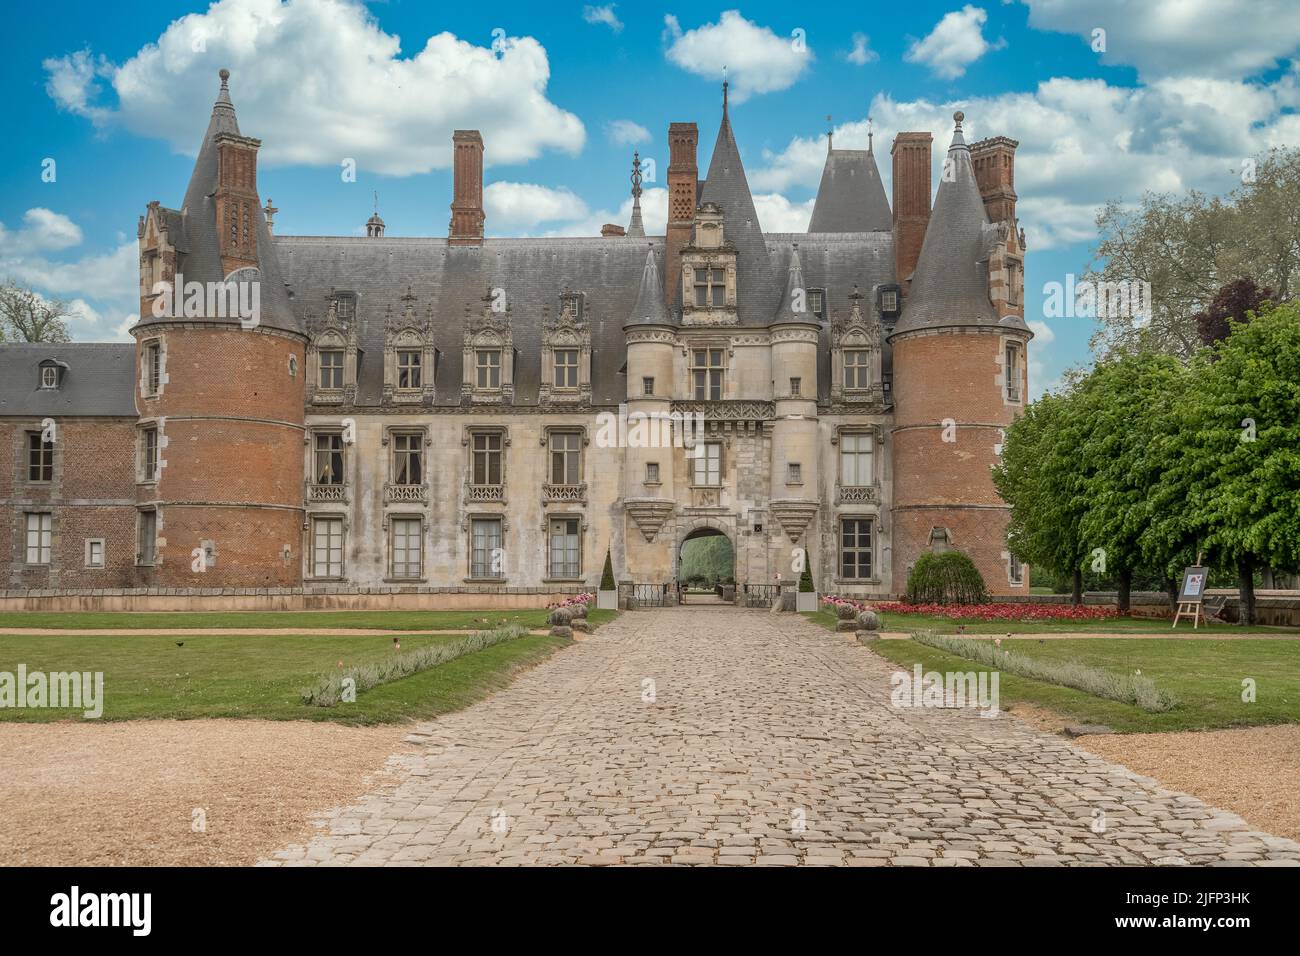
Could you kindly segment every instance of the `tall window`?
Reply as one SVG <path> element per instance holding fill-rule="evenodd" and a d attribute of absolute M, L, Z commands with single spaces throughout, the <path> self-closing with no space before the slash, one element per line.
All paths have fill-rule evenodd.
<path fill-rule="evenodd" d="M 1006 347 L 1006 362 L 1005 366 L 1006 378 L 1006 396 L 1008 401 L 1020 402 L 1021 382 L 1020 353 L 1019 345 L 1009 342 Z"/>
<path fill-rule="evenodd" d="M 340 350 L 327 350 L 319 352 L 319 361 L 320 377 L 319 388 L 324 389 L 343 389 L 344 361 L 344 352 Z"/>
<path fill-rule="evenodd" d="M 154 428 L 146 428 L 141 431 L 141 471 L 142 479 L 147 482 L 156 481 L 158 472 L 158 430 Z"/>
<path fill-rule="evenodd" d="M 496 485 L 502 483 L 502 458 L 503 436 L 499 433 L 476 433 L 472 439 L 472 485 Z"/>
<path fill-rule="evenodd" d="M 725 270 L 718 268 L 695 268 L 694 273 L 695 305 L 700 307 L 725 305 L 726 286 L 725 281 Z"/>
<path fill-rule="evenodd" d="M 137 563 L 141 565 L 151 565 L 155 564 L 156 549 L 157 514 L 154 510 L 139 511 L 137 529 Z"/>
<path fill-rule="evenodd" d="M 1020 263 L 1014 260 L 1008 260 L 1007 265 L 1008 284 L 1007 291 L 1007 295 L 1008 303 L 1012 305 L 1019 305 L 1020 295 L 1020 287 L 1021 283 L 1020 274 L 1021 267 Z"/>
<path fill-rule="evenodd" d="M 503 577 L 503 566 L 500 558 L 502 543 L 502 524 L 500 519 L 492 518 L 474 518 L 471 524 L 471 578 L 496 578 Z"/>
<path fill-rule="evenodd" d="M 395 434 L 392 438 L 393 456 L 392 467 L 393 483 L 399 485 L 419 485 L 423 483 L 423 434 Z"/>
<path fill-rule="evenodd" d="M 344 483 L 343 440 L 342 435 L 338 433 L 315 434 L 315 444 L 314 480 L 317 485 L 340 485 Z"/>
<path fill-rule="evenodd" d="M 86 539 L 85 544 L 85 566 L 88 568 L 101 568 L 105 567 L 104 550 L 105 543 L 104 539 Z"/>
<path fill-rule="evenodd" d="M 722 444 L 709 442 L 702 445 L 695 454 L 693 461 L 693 484 L 704 486 L 718 486 L 721 482 L 721 464 Z"/>
<path fill-rule="evenodd" d="M 551 467 L 550 472 L 550 480 L 552 484 L 562 484 L 575 485 L 581 482 L 581 434 L 574 432 L 551 432 L 550 437 Z"/>
<path fill-rule="evenodd" d="M 817 289 L 809 289 L 807 292 L 807 310 L 820 319 L 825 318 L 824 307 L 824 294 L 823 290 Z"/>
<path fill-rule="evenodd" d="M 42 441 L 42 432 L 29 432 L 27 436 L 28 440 L 28 482 L 50 482 L 53 478 L 53 463 L 54 447 L 53 443 Z"/>
<path fill-rule="evenodd" d="M 345 325 L 350 324 L 355 317 L 356 307 L 356 297 L 351 294 L 345 293 L 337 295 L 337 314 L 340 321 Z"/>
<path fill-rule="evenodd" d="M 160 387 L 161 373 L 161 346 L 159 342 L 155 341 L 147 344 L 145 348 L 144 358 L 145 366 L 147 395 L 157 395 Z"/>
<path fill-rule="evenodd" d="M 873 458 L 874 437 L 869 434 L 843 434 L 840 439 L 841 475 L 841 486 L 846 487 L 857 487 L 874 485 Z"/>
<path fill-rule="evenodd" d="M 574 349 L 561 349 L 554 351 L 554 386 L 557 388 L 576 389 L 578 385 L 579 351 Z"/>
<path fill-rule="evenodd" d="M 47 512 L 27 513 L 26 518 L 26 563 L 30 565 L 49 565 L 51 561 L 52 539 L 52 514 Z"/>
<path fill-rule="evenodd" d="M 391 577 L 396 578 L 419 578 L 422 573 L 422 536 L 423 524 L 421 518 L 394 518 L 390 521 L 391 537 Z"/>
<path fill-rule="evenodd" d="M 871 384 L 870 377 L 869 352 L 864 350 L 847 350 L 843 353 L 844 369 L 844 388 L 849 389 L 864 389 L 869 388 Z"/>
<path fill-rule="evenodd" d="M 695 349 L 692 354 L 692 375 L 695 401 L 721 400 L 723 393 L 723 380 L 724 370 L 722 349 Z"/>
<path fill-rule="evenodd" d="M 566 517 L 550 520 L 549 569 L 548 576 L 554 578 L 577 578 L 580 573 L 580 550 L 579 519 Z"/>
<path fill-rule="evenodd" d="M 397 355 L 397 388 L 402 389 L 417 389 L 422 387 L 422 370 L 421 366 L 422 354 L 419 350 L 398 350 Z"/>
<path fill-rule="evenodd" d="M 872 575 L 872 520 L 864 518 L 846 518 L 841 521 L 840 549 L 841 555 L 841 576 L 846 579 L 870 579 Z"/>
<path fill-rule="evenodd" d="M 897 290 L 882 290 L 880 302 L 880 311 L 884 313 L 893 313 L 898 311 L 898 295 Z"/>
<path fill-rule="evenodd" d="M 1009 571 L 1011 584 L 1023 584 L 1023 565 L 1019 558 L 1013 553 L 1009 555 Z"/>
<path fill-rule="evenodd" d="M 476 387 L 482 389 L 500 389 L 501 359 L 501 350 L 476 350 Z"/>
<path fill-rule="evenodd" d="M 791 397 L 801 397 L 801 377 L 791 377 L 789 381 L 789 388 Z"/>
<path fill-rule="evenodd" d="M 313 517 L 311 526 L 312 544 L 311 574 L 315 577 L 341 577 L 343 573 L 343 519 L 339 517 Z"/>
<path fill-rule="evenodd" d="M 643 394 L 646 396 L 653 396 L 655 393 L 655 379 L 652 377 L 643 377 Z"/>

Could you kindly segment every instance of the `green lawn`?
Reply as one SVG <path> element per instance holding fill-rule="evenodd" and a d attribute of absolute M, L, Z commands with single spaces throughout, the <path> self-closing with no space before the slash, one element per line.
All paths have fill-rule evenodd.
<path fill-rule="evenodd" d="M 1004 640 L 1001 648 L 1034 656 L 1078 661 L 1118 672 L 1140 671 L 1179 699 L 1173 711 L 1152 714 L 1129 705 L 1094 697 L 1083 692 L 1003 673 L 999 679 L 1002 708 L 1021 702 L 1048 708 L 1075 722 L 1105 724 L 1121 733 L 1196 730 L 1255 725 L 1300 722 L 1300 642 L 1263 639 L 1230 640 L 1059 639 L 1040 642 L 1031 638 Z M 978 672 L 989 668 L 909 641 L 875 641 L 870 649 L 908 671 L 919 661 L 927 671 Z M 1243 678 L 1252 678 L 1256 683 L 1257 701 L 1245 704 L 1241 699 Z"/>
<path fill-rule="evenodd" d="M 1063 621 L 981 621 L 977 620 L 959 621 L 939 616 L 880 612 L 881 630 L 900 632 L 930 630 L 943 634 L 956 634 L 958 625 L 965 624 L 965 634 L 1004 635 L 1010 633 L 1138 633 L 1173 634 L 1172 621 L 1138 618 L 1116 618 L 1101 620 Z M 1254 634 L 1265 636 L 1300 633 L 1300 629 L 1276 627 L 1241 628 L 1233 624 L 1202 623 L 1195 633 Z M 835 614 L 824 609 L 803 615 L 814 622 L 833 630 L 836 624 Z M 1190 624 L 1181 623 L 1177 632 L 1187 634 L 1192 633 Z"/>
<path fill-rule="evenodd" d="M 405 630 L 423 632 L 443 630 L 480 630 L 503 623 L 517 623 L 533 629 L 546 627 L 548 611 L 544 609 L 523 610 L 401 611 L 304 611 L 158 612 L 16 612 L 0 613 L 0 628 L 103 629 L 127 630 L 185 628 L 294 628 L 308 632 L 316 628 Z M 591 609 L 588 618 L 593 627 L 617 616 L 617 611 Z"/>
<path fill-rule="evenodd" d="M 145 718 L 250 718 L 332 720 L 344 723 L 371 724 L 430 717 L 462 708 L 510 682 L 513 672 L 542 660 L 570 640 L 534 634 L 487 648 L 411 676 L 358 693 L 356 702 L 326 709 L 302 704 L 299 692 L 324 671 L 369 661 L 394 653 L 391 636 L 192 636 L 177 638 L 154 635 L 125 634 L 109 636 L 0 635 L 0 671 L 15 672 L 21 662 L 29 672 L 100 671 L 104 673 L 103 719 L 110 720 Z M 0 708 L 0 720 L 44 721 L 82 719 L 81 711 Z M 429 643 L 458 641 L 455 635 L 412 634 L 402 637 L 403 652 Z"/>

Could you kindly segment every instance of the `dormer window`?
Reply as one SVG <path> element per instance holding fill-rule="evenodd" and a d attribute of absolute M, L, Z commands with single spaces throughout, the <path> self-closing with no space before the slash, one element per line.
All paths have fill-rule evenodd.
<path fill-rule="evenodd" d="M 344 366 L 344 352 L 340 350 L 327 350 L 319 352 L 320 388 L 328 390 L 341 390 L 343 386 Z"/>
<path fill-rule="evenodd" d="M 336 293 L 337 309 L 337 316 L 340 323 L 346 325 L 350 324 L 356 316 L 356 297 L 354 293 L 344 292 L 342 293 Z"/>
<path fill-rule="evenodd" d="M 486 390 L 495 390 L 500 388 L 501 355 L 500 350 L 494 350 L 480 349 L 475 352 L 476 388 Z"/>
<path fill-rule="evenodd" d="M 871 356 L 867 350 L 845 350 L 843 354 L 844 372 L 844 386 L 846 390 L 868 389 L 871 384 Z"/>
<path fill-rule="evenodd" d="M 807 292 L 807 307 L 809 312 L 816 316 L 819 320 L 825 318 L 824 297 L 824 290 L 818 289 L 809 289 Z"/>
<path fill-rule="evenodd" d="M 897 290 L 892 289 L 882 290 L 880 300 L 879 309 L 882 314 L 891 314 L 898 312 L 898 294 Z"/>
<path fill-rule="evenodd" d="M 52 364 L 48 364 L 41 367 L 40 373 L 41 377 L 39 386 L 43 389 L 53 389 L 57 388 L 58 382 L 58 372 L 57 367 Z"/>
<path fill-rule="evenodd" d="M 695 305 L 699 307 L 715 306 L 724 307 L 726 292 L 725 270 L 717 268 L 695 268 L 694 273 Z"/>
<path fill-rule="evenodd" d="M 399 350 L 397 354 L 397 388 L 402 389 L 418 389 L 422 387 L 421 366 L 422 351 L 416 350 Z"/>
<path fill-rule="evenodd" d="M 579 378 L 579 351 L 575 349 L 555 349 L 554 354 L 554 384 L 557 389 L 577 389 Z"/>

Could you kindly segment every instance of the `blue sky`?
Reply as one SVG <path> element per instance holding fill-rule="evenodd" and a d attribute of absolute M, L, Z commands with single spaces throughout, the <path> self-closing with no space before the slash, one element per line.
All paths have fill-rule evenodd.
<path fill-rule="evenodd" d="M 867 116 L 873 119 L 879 163 L 888 187 L 890 138 L 901 129 L 930 129 L 940 163 L 957 107 L 966 111 L 968 139 L 1001 134 L 1018 139 L 1019 213 L 1029 239 L 1026 317 L 1040 333 L 1030 369 L 1035 393 L 1054 382 L 1064 368 L 1087 361 L 1090 319 L 1042 319 L 1042 285 L 1082 273 L 1095 243 L 1094 210 L 1107 199 L 1137 200 L 1145 190 L 1226 192 L 1238 184 L 1242 160 L 1273 145 L 1300 145 L 1300 5 L 1288 0 L 1040 0 L 890 4 L 656 4 L 355 2 L 351 0 L 224 0 L 211 6 L 195 3 L 25 5 L 9 10 L 1 66 L 15 138 L 0 176 L 0 273 L 74 303 L 76 339 L 122 339 L 136 309 L 135 222 L 150 199 L 178 207 L 218 84 L 216 71 L 227 66 L 243 133 L 262 139 L 259 192 L 274 199 L 279 233 L 350 234 L 361 230 L 377 195 L 390 235 L 443 235 L 449 218 L 451 129 L 480 128 L 486 142 L 488 231 L 496 235 L 597 234 L 601 222 L 626 222 L 631 151 L 656 161 L 659 181 L 646 187 L 647 227 L 662 231 L 667 125 L 693 119 L 701 126 L 700 165 L 706 168 L 719 117 L 721 67 L 731 79 L 733 121 L 765 230 L 805 230 L 824 155 L 828 113 L 838 146 L 866 146 Z M 344 182 L 340 163 L 356 161 L 356 182 Z"/>

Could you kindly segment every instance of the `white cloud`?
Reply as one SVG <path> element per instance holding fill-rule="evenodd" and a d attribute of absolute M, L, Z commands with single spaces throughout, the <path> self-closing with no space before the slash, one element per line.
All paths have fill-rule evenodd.
<path fill-rule="evenodd" d="M 1000 48 L 1004 43 L 989 44 L 983 37 L 982 30 L 987 18 L 987 11 L 968 4 L 960 10 L 947 13 L 926 37 L 913 43 L 903 58 L 908 61 L 925 65 L 939 78 L 954 79 L 963 75 L 967 67 L 990 50 Z"/>
<path fill-rule="evenodd" d="M 618 4 L 610 4 L 603 6 L 586 5 L 583 9 L 583 19 L 590 24 L 604 24 L 608 26 L 616 33 L 621 32 L 624 26 L 614 13 L 614 7 Z"/>
<path fill-rule="evenodd" d="M 622 202 L 617 211 L 601 210 L 590 212 L 583 218 L 568 222 L 544 232 L 543 236 L 563 236 L 584 237 L 599 236 L 602 225 L 609 223 L 626 226 L 630 220 L 633 200 L 630 196 Z M 668 195 L 666 188 L 648 188 L 643 190 L 641 200 L 643 224 L 647 236 L 664 235 L 666 230 Z"/>
<path fill-rule="evenodd" d="M 1042 345 L 1055 341 L 1055 334 L 1047 322 L 1038 320 L 1028 320 L 1027 324 L 1035 336 L 1034 341 L 1035 345 Z"/>
<path fill-rule="evenodd" d="M 612 142 L 618 145 L 633 145 L 651 140 L 651 134 L 645 127 L 633 121 L 625 119 L 619 119 L 609 123 L 607 127 L 607 135 Z"/>
<path fill-rule="evenodd" d="M 1236 78 L 1255 75 L 1294 55 L 1300 46 L 1300 5 L 1293 0 L 1144 0 L 1138 4 L 1125 0 L 1021 0 L 1029 9 L 1029 25 L 1036 29 L 1076 34 L 1092 46 L 1094 29 L 1105 29 L 1105 50 L 1098 54 L 1106 65 L 1134 65 L 1144 78 L 1171 75 Z"/>
<path fill-rule="evenodd" d="M 82 232 L 79 226 L 66 216 L 43 207 L 33 207 L 24 213 L 24 225 L 16 232 L 10 231 L 0 222 L 0 251 L 21 255 L 25 252 L 62 249 L 77 245 L 82 241 Z"/>
<path fill-rule="evenodd" d="M 861 66 L 879 59 L 879 55 L 869 47 L 869 37 L 861 33 L 854 33 L 852 37 L 853 47 L 846 55 L 846 59 L 851 63 Z"/>
<path fill-rule="evenodd" d="M 810 199 L 801 203 L 794 203 L 778 193 L 753 194 L 754 205 L 758 216 L 761 229 L 766 233 L 796 233 L 807 232 L 815 199 Z"/>
<path fill-rule="evenodd" d="M 492 182 L 484 188 L 484 206 L 488 222 L 499 235 L 514 229 L 527 230 L 543 222 L 574 219 L 585 216 L 588 211 L 586 204 L 575 194 L 568 189 L 547 187 L 535 184 L 512 182 Z"/>
<path fill-rule="evenodd" d="M 665 54 L 670 62 L 693 74 L 717 81 L 722 79 L 724 67 L 730 83 L 730 96 L 738 104 L 753 95 L 785 90 L 794 84 L 815 58 L 800 29 L 784 37 L 743 17 L 737 9 L 722 12 L 718 22 L 683 32 L 676 17 L 670 14 L 665 16 L 665 38 L 672 40 Z"/>
<path fill-rule="evenodd" d="M 535 38 L 498 36 L 490 46 L 480 46 L 444 32 L 428 38 L 416 52 L 403 56 L 398 37 L 384 32 L 370 12 L 355 0 L 217 0 L 204 13 L 185 15 L 117 68 L 96 60 L 88 50 L 45 62 L 49 93 L 61 107 L 102 122 L 114 122 L 138 134 L 163 138 L 180 152 L 194 153 L 217 91 L 216 71 L 225 66 L 232 70 L 231 91 L 244 133 L 263 138 L 261 157 L 266 164 L 338 165 L 344 158 L 355 158 L 360 169 L 391 175 L 407 175 L 450 166 L 452 129 L 477 128 L 483 132 L 488 164 L 520 164 L 551 148 L 577 155 L 586 140 L 582 121 L 546 98 L 550 67 L 545 49 Z M 97 103 L 95 76 L 109 76 L 118 103 L 113 109 Z"/>

